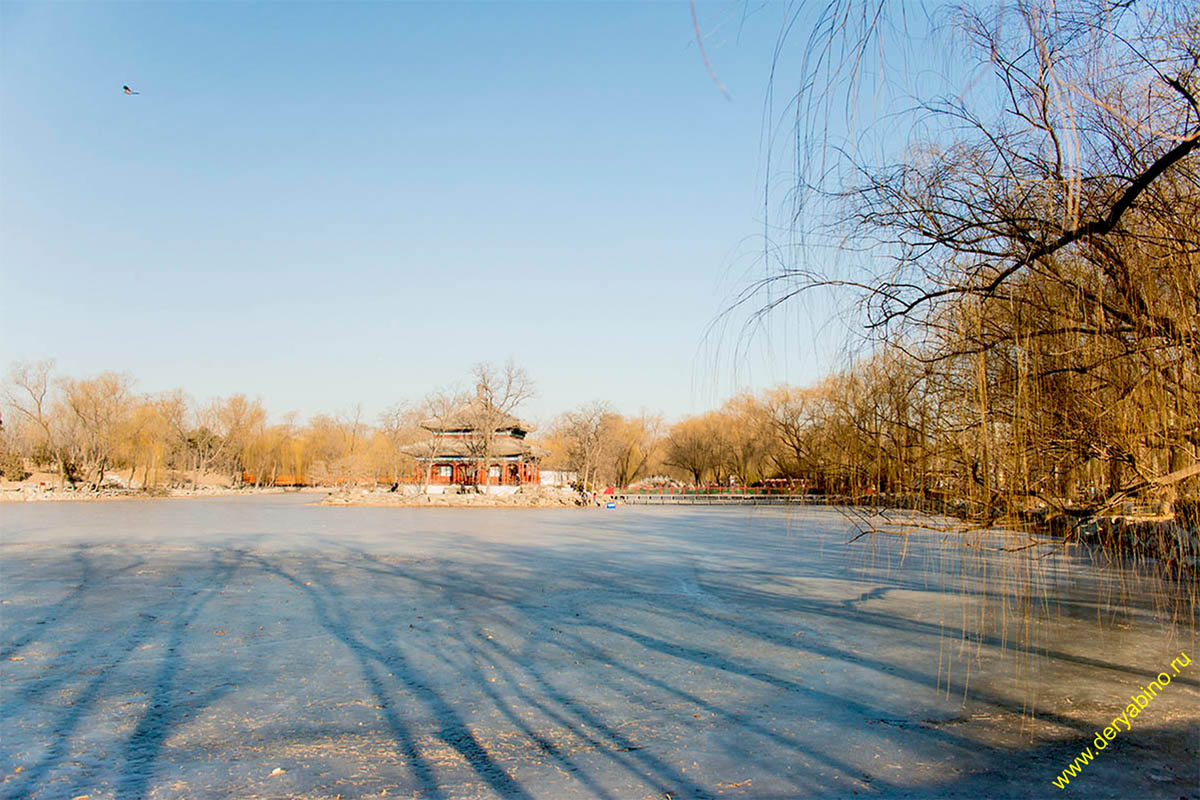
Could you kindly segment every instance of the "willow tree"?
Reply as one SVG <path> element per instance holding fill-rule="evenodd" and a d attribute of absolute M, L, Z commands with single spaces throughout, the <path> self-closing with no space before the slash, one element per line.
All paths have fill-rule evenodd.
<path fill-rule="evenodd" d="M 902 343 L 902 353 L 928 367 L 929 387 L 947 392 L 957 412 L 935 449 L 954 451 L 984 514 L 1013 503 L 1015 495 L 1088 503 L 1097 512 L 1137 493 L 1196 493 L 1200 469 L 1200 227 L 1200 9 L 1193 4 L 1168 2 L 1044 1 L 936 9 L 957 61 L 935 92 L 919 81 L 916 106 L 864 126 L 864 65 L 881 38 L 904 38 L 883 4 L 842 0 L 829 5 L 808 44 L 796 99 L 795 184 L 787 209 L 791 240 L 767 250 L 774 268 L 753 288 L 764 312 L 814 289 L 850 291 L 858 300 L 865 332 L 878 343 Z M 848 113 L 841 139 L 828 117 L 840 97 Z M 841 254 L 834 267 L 826 267 L 822 243 Z M 882 68 L 882 96 L 898 76 Z"/>

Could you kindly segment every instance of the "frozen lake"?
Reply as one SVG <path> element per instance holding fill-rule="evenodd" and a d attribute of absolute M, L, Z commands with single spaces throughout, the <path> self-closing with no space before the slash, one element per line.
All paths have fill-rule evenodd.
<path fill-rule="evenodd" d="M 1036 560 L 978 550 L 934 532 L 847 542 L 853 532 L 846 518 L 832 509 L 423 510 L 315 507 L 310 494 L 168 501 L 0 504 L 0 679 L 0 798 L 418 797 L 422 798 L 977 797 L 1200 797 L 1200 654 L 1190 627 L 1173 628 L 1137 576 L 1110 577 L 1077 553 Z M 1064 792 L 1050 782 L 1182 650 L 1194 661 Z"/>

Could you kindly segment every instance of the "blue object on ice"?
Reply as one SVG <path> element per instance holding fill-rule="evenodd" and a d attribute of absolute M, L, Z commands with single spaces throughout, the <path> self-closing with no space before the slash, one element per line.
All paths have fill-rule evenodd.
<path fill-rule="evenodd" d="M 614 509 L 617 507 L 616 506 L 615 502 L 609 502 L 605 505 L 607 509 Z"/>

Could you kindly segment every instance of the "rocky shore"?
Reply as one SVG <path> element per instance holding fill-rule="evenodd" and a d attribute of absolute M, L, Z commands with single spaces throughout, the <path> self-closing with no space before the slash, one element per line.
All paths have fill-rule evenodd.
<path fill-rule="evenodd" d="M 509 494 L 460 493 L 422 494 L 353 488 L 307 487 L 300 489 L 269 487 L 190 486 L 147 490 L 108 487 L 98 490 L 81 487 L 71 488 L 40 484 L 10 483 L 0 484 L 0 503 L 45 502 L 90 502 L 246 496 L 303 492 L 307 494 L 325 496 L 318 501 L 322 506 L 442 507 L 560 508 L 583 506 L 578 493 L 537 487 L 524 488 Z"/>
<path fill-rule="evenodd" d="M 264 487 L 260 488 L 248 487 L 237 488 L 208 486 L 171 488 L 154 490 L 107 488 L 96 490 L 84 488 L 57 488 L 23 485 L 0 487 L 0 503 L 27 502 L 85 502 L 127 500 L 168 499 L 237 496 L 284 493 L 285 489 Z"/>
<path fill-rule="evenodd" d="M 578 493 L 538 488 L 521 489 L 509 494 L 459 493 L 429 494 L 409 494 L 394 492 L 355 490 L 330 493 L 320 504 L 327 506 L 367 506 L 421 508 L 451 507 L 456 508 L 558 508 L 579 507 L 583 505 Z"/>

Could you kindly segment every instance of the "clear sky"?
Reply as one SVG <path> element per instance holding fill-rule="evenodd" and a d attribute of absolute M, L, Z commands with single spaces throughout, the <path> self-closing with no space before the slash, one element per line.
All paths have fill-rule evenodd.
<path fill-rule="evenodd" d="M 239 392 L 261 397 L 274 414 L 342 411 L 361 401 L 368 413 L 465 377 L 473 362 L 513 358 L 529 370 L 541 391 L 527 411 L 540 419 L 591 399 L 607 399 L 627 413 L 644 408 L 673 416 L 705 409 L 737 387 L 809 381 L 829 367 L 803 314 L 793 314 L 734 364 L 731 337 L 705 342 L 706 327 L 739 289 L 761 228 L 763 101 L 781 6 L 729 3 L 697 6 L 713 66 L 733 99 L 726 99 L 704 69 L 687 2 L 619 4 L 19 3 L 0 3 L 0 362 L 55 357 L 66 375 L 129 370 L 143 392 L 182 387 L 198 399 Z"/>

